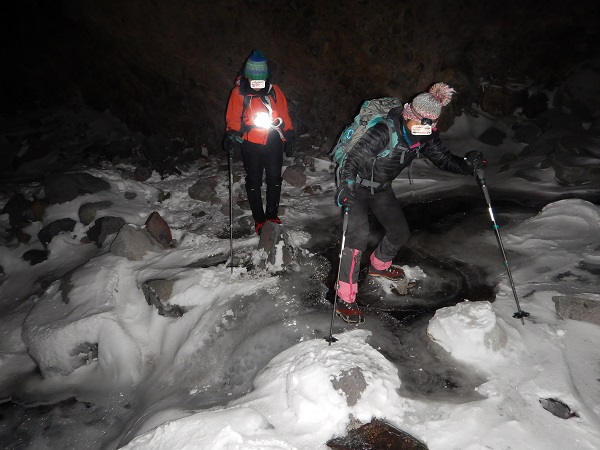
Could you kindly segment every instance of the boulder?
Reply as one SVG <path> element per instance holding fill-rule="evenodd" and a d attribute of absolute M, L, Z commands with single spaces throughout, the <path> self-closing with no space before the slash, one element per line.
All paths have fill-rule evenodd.
<path fill-rule="evenodd" d="M 50 204 L 58 204 L 70 201 L 82 195 L 96 193 L 110 188 L 110 184 L 106 181 L 87 173 L 59 173 L 47 176 L 44 180 L 44 185 L 46 198 Z"/>
<path fill-rule="evenodd" d="M 304 165 L 296 164 L 287 167 L 282 174 L 283 180 L 294 187 L 304 187 L 306 183 L 306 176 L 304 173 L 305 169 Z"/>
<path fill-rule="evenodd" d="M 163 316 L 176 318 L 180 317 L 184 314 L 184 310 L 179 305 L 168 303 L 172 293 L 172 289 L 175 282 L 174 280 L 156 279 L 145 281 L 142 285 L 142 290 L 148 304 L 157 308 L 159 314 Z"/>
<path fill-rule="evenodd" d="M 145 225 L 146 229 L 155 240 L 161 244 L 165 248 L 173 247 L 175 243 L 172 237 L 171 231 L 169 226 L 166 221 L 162 218 L 158 212 L 154 211 L 150 215 L 146 221 Z"/>
<path fill-rule="evenodd" d="M 125 223 L 124 219 L 120 217 L 106 216 L 98 219 L 94 222 L 93 226 L 88 229 L 86 233 L 88 238 L 100 247 L 109 235 L 117 233 Z"/>
<path fill-rule="evenodd" d="M 62 232 L 72 232 L 76 224 L 75 220 L 68 218 L 65 218 L 54 221 L 42 228 L 38 234 L 38 238 L 44 247 L 46 248 L 53 238 L 58 234 Z"/>
<path fill-rule="evenodd" d="M 375 419 L 369 423 L 352 430 L 344 437 L 332 439 L 326 443 L 330 449 L 338 450 L 373 449 L 408 450 L 428 450 L 428 446 L 408 433 L 396 428 L 384 421 Z"/>
<path fill-rule="evenodd" d="M 148 231 L 138 229 L 131 225 L 123 225 L 117 236 L 110 246 L 110 251 L 117 256 L 122 256 L 134 261 L 138 261 L 142 260 L 147 252 L 159 252 L 163 250 L 162 246 L 152 237 Z"/>
<path fill-rule="evenodd" d="M 83 203 L 80 207 L 78 211 L 78 215 L 80 222 L 86 226 L 93 222 L 96 217 L 96 215 L 99 210 L 106 209 L 112 206 L 112 202 L 108 201 L 101 201 L 95 202 Z"/>
<path fill-rule="evenodd" d="M 600 325 L 600 299 L 594 299 L 581 295 L 573 295 L 571 296 L 553 296 L 552 299 L 555 305 L 556 312 L 561 319 L 570 319 Z"/>

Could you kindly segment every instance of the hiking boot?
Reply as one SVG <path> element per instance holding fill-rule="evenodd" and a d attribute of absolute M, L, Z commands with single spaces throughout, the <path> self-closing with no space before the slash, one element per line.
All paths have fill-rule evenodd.
<path fill-rule="evenodd" d="M 261 235 L 262 227 L 265 225 L 266 221 L 262 221 L 264 222 L 255 222 L 255 231 L 257 235 Z"/>
<path fill-rule="evenodd" d="M 282 222 L 280 218 L 278 217 L 274 217 L 276 218 L 271 218 L 267 219 L 267 221 L 277 224 L 282 224 Z"/>
<path fill-rule="evenodd" d="M 338 298 L 336 305 L 335 311 L 336 315 L 346 322 L 349 323 L 363 323 L 365 319 L 362 310 L 357 306 L 356 302 L 348 303 Z"/>
<path fill-rule="evenodd" d="M 405 279 L 405 274 L 403 269 L 397 266 L 391 265 L 388 269 L 379 270 L 371 265 L 369 269 L 369 275 L 375 277 L 382 277 L 392 281 L 397 281 Z"/>

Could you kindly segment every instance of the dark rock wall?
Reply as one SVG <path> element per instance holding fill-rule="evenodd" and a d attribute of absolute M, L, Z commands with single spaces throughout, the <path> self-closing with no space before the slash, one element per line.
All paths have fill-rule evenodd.
<path fill-rule="evenodd" d="M 452 105 L 455 116 L 478 100 L 482 79 L 498 83 L 531 81 L 551 87 L 564 78 L 570 67 L 598 53 L 599 7 L 588 1 L 530 1 L 432 0 L 426 2 L 369 0 L 328 1 L 318 0 L 211 0 L 101 0 L 22 0 L 6 7 L 3 27 L 2 114 L 12 116 L 25 109 L 68 102 L 76 98 L 101 111 L 108 109 L 135 131 L 185 138 L 192 146 L 206 145 L 210 151 L 219 145 L 224 127 L 224 110 L 235 75 L 253 48 L 260 48 L 275 65 L 274 81 L 280 84 L 289 99 L 291 112 L 300 131 L 310 133 L 312 145 L 330 147 L 342 127 L 352 118 L 363 99 L 383 95 L 396 95 L 406 100 L 436 81 L 447 81 L 460 92 Z"/>

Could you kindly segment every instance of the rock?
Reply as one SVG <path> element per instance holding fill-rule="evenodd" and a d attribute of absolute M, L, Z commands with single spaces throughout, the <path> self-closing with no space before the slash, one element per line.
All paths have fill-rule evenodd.
<path fill-rule="evenodd" d="M 154 211 L 150 215 L 146 221 L 145 225 L 146 229 L 155 240 L 161 244 L 165 248 L 171 247 L 175 245 L 170 228 L 166 221 L 162 218 L 158 212 Z"/>
<path fill-rule="evenodd" d="M 360 368 L 354 366 L 354 368 L 344 371 L 337 377 L 330 381 L 336 390 L 340 390 L 345 394 L 348 406 L 353 406 L 357 404 L 367 386 L 364 376 Z"/>
<path fill-rule="evenodd" d="M 504 140 L 507 136 L 505 132 L 495 127 L 490 127 L 483 132 L 478 138 L 479 141 L 483 143 L 488 145 L 497 146 L 501 145 Z"/>
<path fill-rule="evenodd" d="M 193 185 L 188 189 L 188 194 L 192 199 L 201 201 L 206 202 L 213 202 L 216 196 L 215 188 L 217 185 L 217 180 L 213 178 L 205 179 L 207 178 L 201 178 Z"/>
<path fill-rule="evenodd" d="M 600 300 L 596 300 L 588 297 L 575 295 L 573 296 L 553 296 L 552 299 L 555 305 L 556 312 L 561 319 L 568 319 L 591 323 L 598 325 L 600 325 Z"/>
<path fill-rule="evenodd" d="M 94 242 L 100 247 L 109 235 L 117 233 L 126 222 L 123 218 L 111 216 L 106 216 L 98 219 L 94 222 L 94 225 L 87 230 L 86 234 L 89 239 Z"/>
<path fill-rule="evenodd" d="M 544 130 L 557 129 L 563 129 L 575 131 L 577 132 L 583 130 L 583 121 L 579 118 L 571 113 L 559 108 L 553 108 L 539 114 L 536 118 L 536 121 L 541 124 L 541 125 Z"/>
<path fill-rule="evenodd" d="M 511 115 L 517 108 L 523 104 L 526 98 L 526 92 L 518 86 L 509 84 L 500 85 L 487 83 L 480 85 L 479 100 L 479 104 L 482 110 L 496 117 L 502 117 Z"/>
<path fill-rule="evenodd" d="M 70 201 L 82 195 L 96 193 L 110 188 L 110 184 L 106 181 L 87 173 L 68 173 L 62 174 L 51 174 L 44 179 L 44 186 L 46 198 L 50 204 L 58 204 Z"/>
<path fill-rule="evenodd" d="M 78 215 L 80 222 L 86 226 L 93 222 L 96 217 L 96 213 L 100 210 L 109 208 L 113 203 L 109 201 L 101 201 L 97 202 L 83 203 L 80 207 L 78 211 Z"/>
<path fill-rule="evenodd" d="M 591 120 L 600 116 L 600 58 L 594 57 L 579 64 L 572 70 L 554 95 L 554 105 L 560 107 L 567 108 L 585 120 Z"/>
<path fill-rule="evenodd" d="M 134 172 L 133 175 L 133 179 L 136 181 L 142 182 L 148 180 L 152 175 L 152 171 L 150 168 L 146 167 L 137 167 Z"/>
<path fill-rule="evenodd" d="M 538 92 L 534 94 L 529 96 L 525 101 L 522 110 L 523 115 L 528 118 L 533 119 L 539 114 L 548 109 L 548 104 L 549 100 L 547 95 L 542 92 Z"/>
<path fill-rule="evenodd" d="M 162 251 L 162 246 L 145 230 L 136 229 L 131 225 L 123 225 L 117 236 L 110 246 L 110 251 L 117 256 L 122 256 L 134 261 L 138 261 L 142 260 L 147 252 L 158 252 Z"/>
<path fill-rule="evenodd" d="M 50 252 L 47 250 L 32 249 L 24 253 L 22 257 L 24 260 L 29 262 L 32 266 L 40 263 L 47 260 Z"/>
<path fill-rule="evenodd" d="M 555 176 L 558 183 L 562 185 L 571 186 L 577 186 L 592 183 L 596 184 L 600 183 L 600 138 L 584 135 L 578 135 L 567 138 L 558 140 L 555 146 L 555 151 L 547 156 L 547 157 L 542 163 L 542 167 L 553 167 L 555 171 Z"/>
<path fill-rule="evenodd" d="M 20 228 L 31 222 L 42 220 L 45 212 L 46 206 L 44 202 L 40 200 L 31 201 L 26 199 L 22 193 L 18 193 L 9 199 L 0 213 L 9 215 L 9 222 L 11 226 Z"/>
<path fill-rule="evenodd" d="M 52 222 L 40 230 L 38 234 L 38 238 L 44 247 L 46 248 L 53 238 L 58 234 L 65 231 L 72 232 L 76 224 L 75 220 L 68 218 L 64 218 Z"/>
<path fill-rule="evenodd" d="M 294 260 L 294 252 L 293 248 L 289 243 L 289 241 L 282 225 L 277 224 L 270 222 L 266 222 L 262 228 L 258 248 L 265 251 L 267 255 L 266 259 L 263 263 L 272 265 L 277 269 L 283 270 L 289 266 Z"/>
<path fill-rule="evenodd" d="M 403 431 L 398 429 L 383 421 L 375 419 L 369 423 L 350 431 L 346 437 L 332 439 L 326 443 L 330 449 L 339 450 L 376 449 L 403 450 L 427 450 L 428 448 L 425 444 L 409 434 Z"/>
<path fill-rule="evenodd" d="M 172 304 L 168 301 L 171 296 L 173 286 L 175 282 L 174 280 L 156 279 L 145 281 L 142 285 L 142 290 L 148 304 L 157 308 L 160 315 L 177 318 L 182 316 L 184 314 L 184 310 L 178 305 Z"/>
<path fill-rule="evenodd" d="M 518 122 L 513 125 L 514 135 L 515 139 L 519 142 L 530 144 L 534 142 L 542 133 L 542 127 L 537 121 L 533 120 L 524 121 Z"/>
<path fill-rule="evenodd" d="M 127 373 L 123 373 L 113 381 L 115 385 L 130 385 L 140 373 L 140 364 L 138 359 L 141 355 L 138 345 L 123 326 L 115 311 L 116 306 L 108 292 L 95 298 L 93 304 L 87 303 L 83 304 L 81 299 L 74 295 L 68 304 L 64 303 L 61 294 L 58 290 L 33 306 L 23 323 L 21 336 L 29 354 L 37 365 L 43 378 L 69 375 L 78 368 L 91 363 L 109 366 L 128 367 Z M 97 347 L 97 336 L 111 336 L 107 341 L 117 344 L 119 349 L 111 349 L 107 347 L 105 352 Z M 93 361 L 97 358 L 98 362 Z"/>
<path fill-rule="evenodd" d="M 554 150 L 556 142 L 560 139 L 566 138 L 568 139 L 578 135 L 574 132 L 569 130 L 559 129 L 561 130 L 553 130 L 545 131 L 540 135 L 530 144 L 521 151 L 519 155 L 521 157 L 545 157 Z"/>
<path fill-rule="evenodd" d="M 564 419 L 568 419 L 574 417 L 580 417 L 577 413 L 573 412 L 569 406 L 563 402 L 555 398 L 541 398 L 539 401 L 543 408 L 551 413 L 557 417 Z"/>
<path fill-rule="evenodd" d="M 301 187 L 305 186 L 306 182 L 306 175 L 304 174 L 305 168 L 303 165 L 289 165 L 284 171 L 282 175 L 284 181 L 291 185 L 295 187 Z"/>

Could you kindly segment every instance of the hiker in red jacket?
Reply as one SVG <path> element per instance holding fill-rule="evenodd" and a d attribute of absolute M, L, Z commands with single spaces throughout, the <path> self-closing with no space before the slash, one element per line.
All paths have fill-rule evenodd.
<path fill-rule="evenodd" d="M 293 153 L 293 142 L 296 136 L 288 110 L 287 101 L 281 89 L 275 84 L 271 84 L 271 76 L 267 61 L 261 51 L 255 50 L 245 63 L 242 74 L 236 79 L 235 85 L 231 92 L 226 113 L 226 132 L 223 146 L 228 152 L 237 147 L 240 149 L 246 175 L 246 190 L 255 225 L 255 230 L 258 235 L 266 221 L 281 223 L 278 213 L 282 179 L 283 151 L 290 158 Z M 266 181 L 266 208 L 263 208 L 261 189 L 264 173 Z"/>
<path fill-rule="evenodd" d="M 389 127 L 384 120 L 370 127 L 347 155 L 340 172 L 340 185 L 336 193 L 336 204 L 347 209 L 348 217 L 345 247 L 342 252 L 337 292 L 339 299 L 336 303 L 336 314 L 347 322 L 356 323 L 364 321 L 364 315 L 356 303 L 361 254 L 367 249 L 369 230 L 368 214 L 370 210 L 385 229 L 386 234 L 370 256 L 369 275 L 394 280 L 404 279 L 403 269 L 391 264 L 398 251 L 408 240 L 410 232 L 404 214 L 391 186 L 395 178 L 417 157 L 424 156 L 440 169 L 460 174 L 472 175 L 476 169 L 485 168 L 486 163 L 480 151 L 469 151 L 464 158 L 451 153 L 442 143 L 435 127 L 443 106 L 450 102 L 454 89 L 443 83 L 435 83 L 429 91 L 416 96 L 411 103 L 396 107 L 389 111 L 387 118 L 393 120 L 393 128 L 397 134 L 397 146 L 388 146 L 391 138 Z"/>

